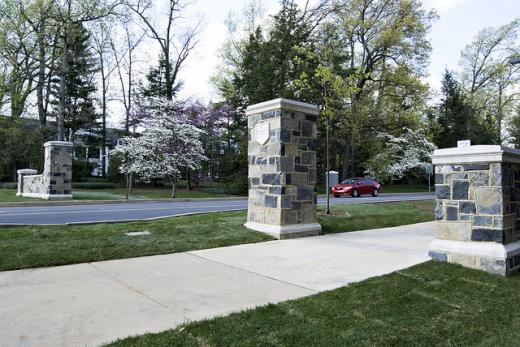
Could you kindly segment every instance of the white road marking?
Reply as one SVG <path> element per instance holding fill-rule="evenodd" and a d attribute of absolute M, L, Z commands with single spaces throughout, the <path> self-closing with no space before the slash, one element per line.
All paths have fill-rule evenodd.
<path fill-rule="evenodd" d="M 184 209 L 191 209 L 214 208 L 219 206 L 208 205 L 206 206 L 186 206 L 178 207 L 156 208 L 141 208 L 125 209 L 103 210 L 83 210 L 61 211 L 32 212 L 18 213 L 9 214 L 8 216 L 22 216 L 35 215 L 58 214 L 67 214 L 90 213 L 120 212 L 145 211 L 159 211 L 163 210 Z M 226 205 L 222 208 L 229 208 L 244 207 L 242 203 L 241 205 Z M 247 208 L 246 204 L 245 208 Z"/>

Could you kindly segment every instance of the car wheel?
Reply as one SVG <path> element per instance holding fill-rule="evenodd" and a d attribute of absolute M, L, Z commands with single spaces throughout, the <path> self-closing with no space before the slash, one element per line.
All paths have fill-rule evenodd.
<path fill-rule="evenodd" d="M 336 194 L 334 196 L 335 198 L 339 198 L 341 196 Z"/>
<path fill-rule="evenodd" d="M 352 197 L 359 197 L 360 195 L 359 191 L 356 189 L 352 191 Z"/>
<path fill-rule="evenodd" d="M 376 197 L 379 195 L 379 190 L 378 189 L 374 189 L 372 193 L 373 196 Z"/>

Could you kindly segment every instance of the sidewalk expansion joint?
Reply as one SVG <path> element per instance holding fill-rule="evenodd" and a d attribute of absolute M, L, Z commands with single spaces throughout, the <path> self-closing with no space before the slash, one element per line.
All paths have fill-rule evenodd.
<path fill-rule="evenodd" d="M 306 287 L 301 285 L 292 283 L 276 278 L 249 270 L 239 267 L 231 265 L 226 263 L 220 262 L 210 258 L 205 257 L 201 255 L 192 253 L 191 251 L 186 252 L 186 253 L 217 264 L 226 266 L 227 267 L 238 270 L 242 271 L 258 276 L 276 281 L 285 284 L 307 290 L 311 291 L 316 294 L 320 292 L 320 291 L 315 289 Z"/>
<path fill-rule="evenodd" d="M 174 310 L 173 309 L 157 300 L 132 286 L 119 279 L 108 272 L 95 265 L 95 263 L 87 263 L 96 270 L 102 273 L 111 279 L 119 283 L 134 292 L 144 297 L 155 304 L 181 317 L 183 317 L 184 320 L 188 320 L 188 317 Z"/>

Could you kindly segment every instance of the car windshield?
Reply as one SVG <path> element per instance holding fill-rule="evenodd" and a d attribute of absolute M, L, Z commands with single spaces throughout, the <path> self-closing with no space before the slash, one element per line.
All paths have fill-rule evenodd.
<path fill-rule="evenodd" d="M 354 184 L 359 182 L 359 180 L 355 179 L 346 179 L 348 180 L 344 180 L 344 181 L 340 183 L 343 184 Z"/>

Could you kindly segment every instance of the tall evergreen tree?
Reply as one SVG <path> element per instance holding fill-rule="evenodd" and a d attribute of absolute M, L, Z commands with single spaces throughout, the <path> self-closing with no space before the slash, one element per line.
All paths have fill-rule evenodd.
<path fill-rule="evenodd" d="M 65 101 L 63 106 L 64 122 L 65 128 L 68 129 L 68 137 L 69 141 L 74 141 L 75 134 L 80 128 L 85 128 L 93 131 L 97 129 L 97 115 L 94 106 L 93 94 L 96 90 L 94 83 L 94 75 L 97 68 L 95 59 L 92 50 L 89 33 L 81 23 L 74 23 L 71 27 L 69 34 L 71 39 L 67 47 L 68 51 L 67 55 L 59 55 L 68 57 L 68 67 L 67 71 L 61 71 L 53 80 L 53 105 L 59 105 L 60 86 L 62 79 L 65 79 Z M 63 66 L 59 60 L 56 65 Z"/>
<path fill-rule="evenodd" d="M 314 16 L 300 10 L 294 0 L 281 0 L 281 9 L 274 17 L 273 27 L 267 34 L 258 26 L 246 41 L 242 52 L 241 59 L 234 72 L 232 80 L 233 88 L 229 88 L 236 94 L 230 95 L 222 90 L 225 97 L 234 107 L 244 107 L 251 104 L 280 97 L 310 101 L 306 99 L 306 95 L 300 95 L 299 88 L 293 82 L 302 75 L 302 68 L 308 69 L 310 65 L 305 63 L 309 56 L 304 48 L 309 48 L 312 45 L 312 33 L 322 18 Z M 306 71 L 309 75 L 313 75 L 312 71 Z"/>
<path fill-rule="evenodd" d="M 473 124 L 471 117 L 470 107 L 466 102 L 459 84 L 450 70 L 445 70 L 442 81 L 441 91 L 443 96 L 438 107 L 438 130 L 434 137 L 434 141 L 439 148 L 455 147 L 458 140 L 470 139 L 470 131 Z"/>
<path fill-rule="evenodd" d="M 149 97 L 160 97 L 169 98 L 169 92 L 173 98 L 182 87 L 182 81 L 176 80 L 171 90 L 168 88 L 166 75 L 168 70 L 173 68 L 172 62 L 169 63 L 169 67 L 167 67 L 167 62 L 163 54 L 159 57 L 159 62 L 158 66 L 150 68 L 150 69 L 146 76 L 146 86 L 142 87 L 142 95 Z"/>
<path fill-rule="evenodd" d="M 497 136 L 495 132 L 494 120 L 493 117 L 477 117 L 470 104 L 468 99 L 465 95 L 461 85 L 450 71 L 446 70 L 443 76 L 441 91 L 443 96 L 440 103 L 437 107 L 437 117 L 431 119 L 437 122 L 436 126 L 432 126 L 433 131 L 433 139 L 436 145 L 440 148 L 445 148 L 457 146 L 457 141 L 468 139 L 474 144 L 491 144 L 495 143 Z"/>

